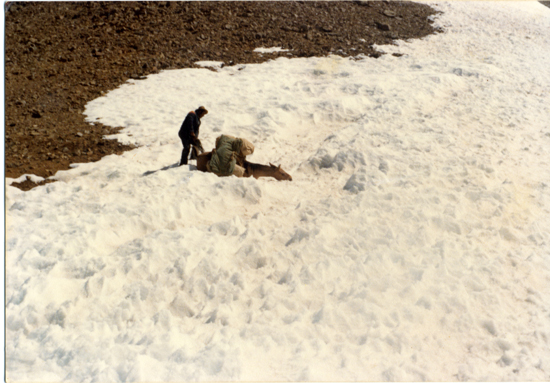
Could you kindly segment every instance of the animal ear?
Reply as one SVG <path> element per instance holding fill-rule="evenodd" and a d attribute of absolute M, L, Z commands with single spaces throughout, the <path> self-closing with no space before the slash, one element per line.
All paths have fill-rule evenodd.
<path fill-rule="evenodd" d="M 281 167 L 281 163 L 278 167 L 279 171 Z"/>
<path fill-rule="evenodd" d="M 271 163 L 268 164 L 272 167 L 277 167 Z"/>

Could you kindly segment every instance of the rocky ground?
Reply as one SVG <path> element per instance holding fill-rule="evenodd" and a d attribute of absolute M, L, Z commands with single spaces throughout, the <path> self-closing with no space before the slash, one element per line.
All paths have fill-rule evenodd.
<path fill-rule="evenodd" d="M 372 44 L 390 44 L 393 40 L 419 38 L 435 32 L 428 18 L 436 12 L 428 6 L 409 2 L 364 1 L 220 2 L 160 2 L 11 2 L 6 5 L 5 32 L 5 151 L 6 177 L 16 178 L 24 174 L 34 174 L 46 178 L 74 163 L 97 161 L 103 156 L 133 149 L 103 137 L 116 132 L 119 128 L 87 123 L 82 115 L 86 103 L 117 87 L 130 78 L 138 79 L 162 70 L 194 67 L 194 62 L 205 60 L 223 61 L 227 65 L 262 62 L 287 53 L 261 55 L 251 52 L 258 47 L 280 47 L 291 50 L 292 58 L 329 55 L 354 56 L 361 54 L 379 58 L 380 53 L 373 49 Z M 28 180 L 14 185 L 26 191 L 38 185 Z M 180 126 L 173 126 L 175 136 Z"/>

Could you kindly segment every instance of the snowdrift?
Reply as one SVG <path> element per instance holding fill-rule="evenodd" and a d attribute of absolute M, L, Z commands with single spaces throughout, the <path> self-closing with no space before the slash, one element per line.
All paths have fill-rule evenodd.
<path fill-rule="evenodd" d="M 549 265 L 550 93 L 550 10 L 537 3 L 458 3 L 438 4 L 443 13 L 436 21 L 446 33 L 381 49 L 389 53 L 379 58 L 341 58 L 279 59 L 259 65 L 167 71 L 140 81 L 131 81 L 87 105 L 88 120 L 126 128 L 114 138 L 140 148 L 55 174 L 56 182 L 26 192 L 7 186 L 6 368 L 9 381 L 48 381 L 359 380 L 546 380 L 550 378 Z M 196 171 L 193 165 L 177 167 L 182 147 L 176 133 L 187 112 L 203 104 L 210 110 L 201 127 L 201 139 L 207 151 L 221 133 L 248 138 L 257 148 L 250 161 L 281 164 L 293 176 L 293 182 L 218 177 Z"/>

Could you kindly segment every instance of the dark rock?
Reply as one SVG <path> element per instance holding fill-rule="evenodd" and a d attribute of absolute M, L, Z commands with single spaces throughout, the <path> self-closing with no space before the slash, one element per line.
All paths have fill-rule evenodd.
<path fill-rule="evenodd" d="M 116 133 L 119 129 L 97 124 L 91 133 L 80 136 L 76 134 L 91 128 L 82 113 L 87 102 L 119 86 L 130 78 L 139 79 L 163 69 L 192 67 L 200 59 L 223 61 L 228 65 L 265 62 L 275 56 L 306 57 L 334 54 L 345 56 L 361 54 L 375 58 L 383 54 L 374 50 L 373 44 L 387 44 L 390 36 L 406 39 L 423 37 L 435 31 L 427 17 L 437 13 L 427 5 L 403 2 L 296 2 L 292 1 L 264 2 L 33 2 L 14 3 L 5 16 L 4 36 L 5 78 L 5 142 L 18 141 L 17 145 L 8 144 L 5 148 L 5 163 L 17 166 L 6 168 L 6 177 L 15 178 L 29 172 L 45 177 L 60 170 L 68 169 L 71 162 L 98 160 L 102 155 L 119 154 L 133 148 L 102 137 Z M 293 51 L 259 56 L 252 51 L 259 46 L 279 46 Z M 387 21 L 376 26 L 387 33 L 365 33 L 365 25 L 375 25 L 385 16 Z M 46 159 L 45 148 L 56 157 L 49 161 L 34 161 L 30 170 L 30 159 Z M 88 157 L 82 155 L 83 148 L 101 148 Z M 15 185 L 25 190 L 38 185 L 28 182 Z M 355 46 L 359 38 L 367 40 Z M 33 129 L 23 128 L 38 125 Z"/>
<path fill-rule="evenodd" d="M 390 31 L 391 29 L 391 27 L 387 24 L 376 22 L 376 25 L 379 30 L 386 31 Z"/>

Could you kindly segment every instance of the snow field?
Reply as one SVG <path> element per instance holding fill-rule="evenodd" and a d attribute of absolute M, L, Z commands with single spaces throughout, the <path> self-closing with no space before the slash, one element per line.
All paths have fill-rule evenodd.
<path fill-rule="evenodd" d="M 379 49 L 406 55 L 354 60 L 338 58 L 279 59 L 258 65 L 167 71 L 140 81 L 132 81 L 87 105 L 88 120 L 126 128 L 115 138 L 140 148 L 56 174 L 57 182 L 26 192 L 7 186 L 6 330 L 7 377 L 14 381 L 331 380 L 546 380 L 550 377 L 549 326 L 549 131 L 550 50 L 550 10 L 537 3 L 466 3 L 437 3 L 443 13 L 436 21 L 447 33 Z M 208 150 L 221 133 L 248 138 L 257 147 L 250 161 L 279 164 L 294 177 L 292 182 L 217 177 L 194 170 L 194 165 L 176 167 L 182 148 L 176 133 L 187 112 L 203 104 L 209 111 L 201 128 L 201 140 Z"/>

